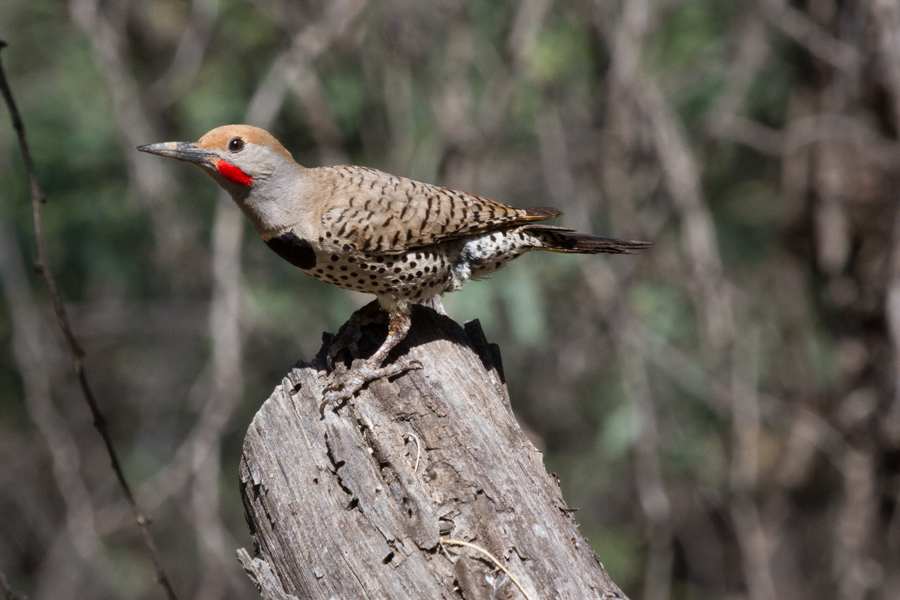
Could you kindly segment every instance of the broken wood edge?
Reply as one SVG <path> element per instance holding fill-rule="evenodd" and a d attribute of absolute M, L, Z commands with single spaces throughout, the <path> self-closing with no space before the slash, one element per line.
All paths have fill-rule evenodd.
<path fill-rule="evenodd" d="M 263 597 L 268 600 L 299 600 L 296 596 L 287 593 L 282 586 L 281 582 L 275 574 L 268 562 L 260 558 L 254 558 L 249 555 L 245 548 L 239 548 L 236 552 L 237 557 L 247 574 Z"/>

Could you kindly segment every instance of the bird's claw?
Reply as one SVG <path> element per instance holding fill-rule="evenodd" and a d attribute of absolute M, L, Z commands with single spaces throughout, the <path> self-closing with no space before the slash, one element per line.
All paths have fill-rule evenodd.
<path fill-rule="evenodd" d="M 388 366 L 377 367 L 365 362 L 339 376 L 332 376 L 331 380 L 325 387 L 321 411 L 324 415 L 326 406 L 338 406 L 347 401 L 362 389 L 366 384 L 379 379 L 395 376 L 411 370 L 418 370 L 423 368 L 422 363 L 415 359 L 399 359 Z"/>

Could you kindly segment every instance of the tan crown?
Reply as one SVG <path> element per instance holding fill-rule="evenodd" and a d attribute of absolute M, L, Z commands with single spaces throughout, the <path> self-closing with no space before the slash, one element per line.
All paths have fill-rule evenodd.
<path fill-rule="evenodd" d="M 213 129 L 200 138 L 196 145 L 200 148 L 211 150 L 226 150 L 228 141 L 234 137 L 241 137 L 245 143 L 250 143 L 267 147 L 289 160 L 293 160 L 292 155 L 269 133 L 259 128 L 248 125 L 226 125 Z"/>

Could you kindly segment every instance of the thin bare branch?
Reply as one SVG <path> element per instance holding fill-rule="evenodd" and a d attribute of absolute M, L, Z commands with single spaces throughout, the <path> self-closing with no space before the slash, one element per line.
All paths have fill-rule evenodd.
<path fill-rule="evenodd" d="M 137 504 L 120 465 L 106 422 L 89 384 L 83 362 L 84 354 L 74 336 L 49 263 L 40 207 L 46 200 L 37 180 L 36 170 L 27 144 L 23 123 L 0 61 L 0 88 L 11 117 L 25 165 L 30 184 L 38 267 L 46 282 L 58 323 L 67 341 L 80 389 L 92 415 L 94 424 L 103 441 L 121 490 L 129 504 L 134 518 L 141 530 L 144 542 L 149 551 L 155 567 L 157 579 L 170 600 L 175 600 L 176 596 L 163 568 L 162 562 L 149 529 L 149 521 Z M 5 42 L 0 41 L 0 50 L 6 46 Z"/>
<path fill-rule="evenodd" d="M 791 6 L 784 0 L 759 0 L 764 14 L 771 24 L 805 48 L 813 55 L 833 67 L 852 75 L 857 74 L 865 58 L 858 49 L 847 43 L 835 38 L 814 22 L 803 12 Z"/>

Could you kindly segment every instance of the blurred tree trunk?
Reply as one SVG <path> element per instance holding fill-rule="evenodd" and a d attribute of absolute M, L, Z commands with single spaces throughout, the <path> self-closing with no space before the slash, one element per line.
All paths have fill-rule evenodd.
<path fill-rule="evenodd" d="M 554 477 L 546 474 L 541 455 L 518 426 L 511 410 L 497 346 L 488 344 L 477 321 L 463 327 L 430 309 L 416 307 L 411 332 L 399 349 L 423 363 L 423 369 L 371 384 L 349 403 L 320 415 L 327 338 L 314 364 L 298 363 L 259 411 L 246 436 L 240 472 L 242 494 L 258 558 L 240 549 L 239 558 L 265 599 L 442 598 L 503 598 L 560 599 L 623 598 L 579 531 Z M 366 356 L 384 336 L 384 327 L 369 326 L 360 347 Z M 494 563 L 497 559 L 518 584 Z"/>

